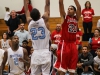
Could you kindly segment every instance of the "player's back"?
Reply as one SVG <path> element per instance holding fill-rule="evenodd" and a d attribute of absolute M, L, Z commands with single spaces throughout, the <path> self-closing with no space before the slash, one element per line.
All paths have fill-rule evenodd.
<path fill-rule="evenodd" d="M 77 27 L 77 20 L 75 16 L 73 17 L 71 17 L 67 15 L 65 20 L 64 21 L 62 25 L 62 35 L 61 39 L 68 42 L 75 42 L 76 41 L 76 37 Z"/>
<path fill-rule="evenodd" d="M 49 42 L 50 36 L 50 32 L 47 28 L 43 19 L 44 18 L 41 18 L 37 21 L 32 21 L 34 20 L 30 21 L 28 28 L 28 30 L 31 35 L 32 39 L 32 43 L 34 50 L 43 49 L 49 49 Z"/>

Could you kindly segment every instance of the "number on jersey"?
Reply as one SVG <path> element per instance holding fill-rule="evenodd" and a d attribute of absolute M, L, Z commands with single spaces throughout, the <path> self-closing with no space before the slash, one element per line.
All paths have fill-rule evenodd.
<path fill-rule="evenodd" d="M 32 40 L 44 39 L 45 37 L 45 29 L 42 27 L 38 27 L 40 28 L 31 28 L 30 30 L 32 38 Z M 37 36 L 37 35 L 39 31 L 41 32 L 41 36 Z"/>
<path fill-rule="evenodd" d="M 77 31 L 77 26 L 76 26 L 73 24 L 69 24 L 68 28 L 68 32 L 71 33 L 76 33 Z"/>
<path fill-rule="evenodd" d="M 14 64 L 17 65 L 18 65 L 18 58 L 15 57 L 14 60 Z"/>

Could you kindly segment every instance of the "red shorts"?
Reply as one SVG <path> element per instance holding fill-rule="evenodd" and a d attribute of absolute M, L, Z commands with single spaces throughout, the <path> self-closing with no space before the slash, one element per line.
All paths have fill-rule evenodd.
<path fill-rule="evenodd" d="M 57 53 L 57 59 L 54 65 L 55 68 L 61 71 L 66 72 L 68 70 L 70 72 L 74 73 L 76 69 L 78 58 L 78 52 L 76 44 L 73 42 L 74 43 L 60 42 L 58 46 L 58 49 L 56 53 Z"/>

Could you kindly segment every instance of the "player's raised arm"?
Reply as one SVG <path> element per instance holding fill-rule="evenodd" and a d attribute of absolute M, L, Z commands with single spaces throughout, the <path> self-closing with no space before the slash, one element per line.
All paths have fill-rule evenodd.
<path fill-rule="evenodd" d="M 27 21 L 29 23 L 31 19 L 29 9 L 28 11 L 28 7 L 27 0 L 24 0 L 24 8 Z"/>
<path fill-rule="evenodd" d="M 81 15 L 81 7 L 78 1 L 79 0 L 74 0 L 75 3 L 77 8 L 76 13 L 76 14 L 78 21 Z"/>
<path fill-rule="evenodd" d="M 48 23 L 50 15 L 50 0 L 45 0 L 45 6 L 44 11 L 44 15 L 42 16 L 45 22 L 48 29 L 49 29 L 49 24 Z"/>
<path fill-rule="evenodd" d="M 60 16 L 64 18 L 65 18 L 66 13 L 65 12 L 63 1 L 64 0 L 59 0 L 59 6 Z"/>
<path fill-rule="evenodd" d="M 49 17 L 50 15 L 50 0 L 46 0 L 45 3 L 45 11 Z"/>

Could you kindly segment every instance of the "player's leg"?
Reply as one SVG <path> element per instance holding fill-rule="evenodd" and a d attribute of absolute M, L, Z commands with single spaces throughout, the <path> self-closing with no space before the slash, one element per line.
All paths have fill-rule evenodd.
<path fill-rule="evenodd" d="M 76 70 L 78 58 L 78 52 L 76 44 L 72 43 L 70 45 L 70 54 L 69 52 L 70 56 L 70 60 L 68 68 L 68 70 L 70 73 L 70 75 L 74 75 Z"/>
<path fill-rule="evenodd" d="M 59 71 L 61 59 L 61 52 L 62 42 L 60 42 L 58 46 L 58 48 L 56 52 L 57 59 L 54 64 L 54 68 L 58 70 Z"/>
<path fill-rule="evenodd" d="M 48 63 L 41 65 L 42 75 L 50 75 L 50 72 L 51 62 L 48 62 Z"/>
<path fill-rule="evenodd" d="M 63 46 L 61 50 L 61 59 L 60 70 L 64 72 L 66 72 L 68 68 L 70 57 L 70 53 L 69 55 L 70 49 L 69 48 L 69 44 L 64 42 L 62 45 Z"/>
<path fill-rule="evenodd" d="M 32 65 L 31 68 L 31 75 L 41 75 L 42 71 L 41 70 L 41 65 Z"/>

